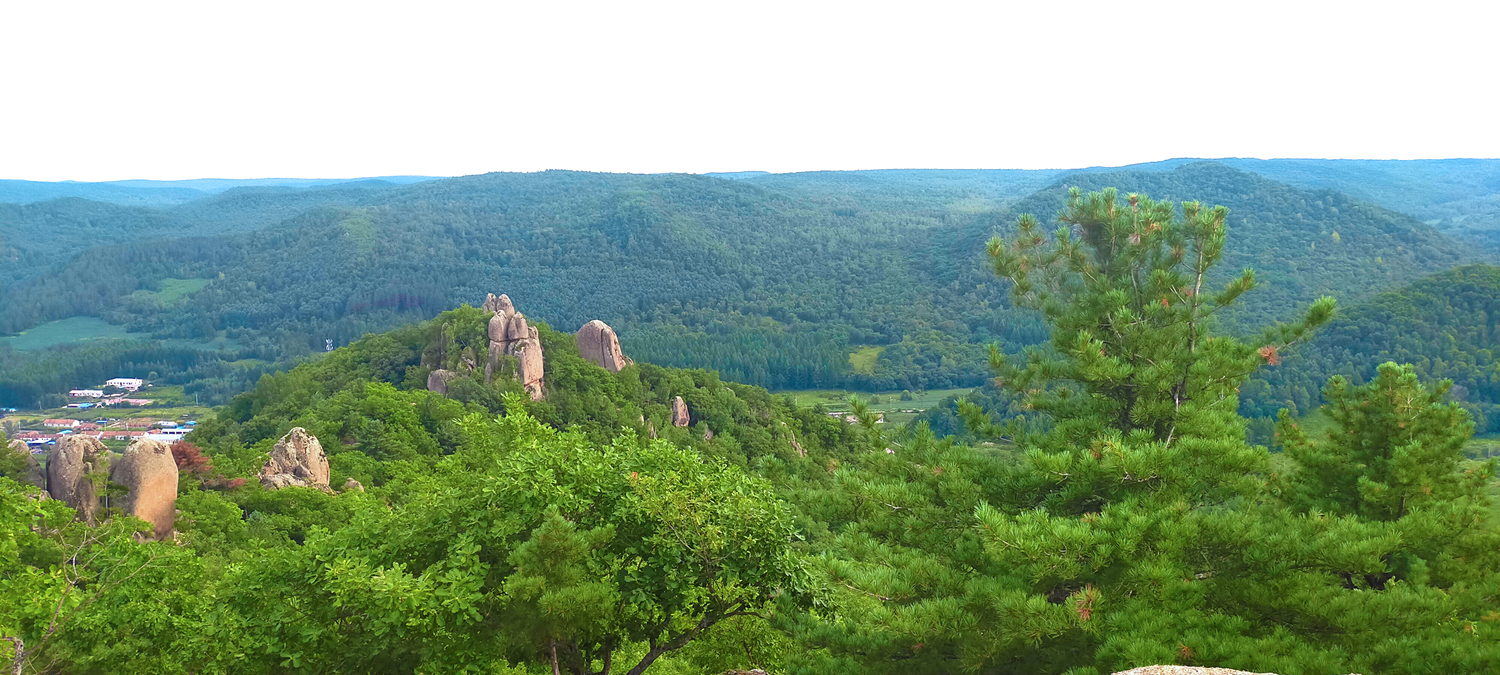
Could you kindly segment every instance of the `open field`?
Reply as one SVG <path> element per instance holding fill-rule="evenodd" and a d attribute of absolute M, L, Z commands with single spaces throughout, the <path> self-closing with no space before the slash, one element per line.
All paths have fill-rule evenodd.
<path fill-rule="evenodd" d="M 150 334 L 129 332 L 125 327 L 108 323 L 96 317 L 77 316 L 42 324 L 17 334 L 0 338 L 0 344 L 5 344 L 18 351 L 37 351 L 60 345 L 86 342 L 96 340 L 127 339 L 147 341 L 153 339 Z M 209 350 L 233 349 L 239 346 L 237 341 L 221 337 L 213 340 L 199 340 L 167 339 L 160 342 L 170 346 Z"/>
<path fill-rule="evenodd" d="M 912 392 L 912 400 L 900 401 L 901 392 L 868 393 L 839 390 L 804 390 L 775 392 L 779 394 L 791 396 L 798 405 L 808 407 L 820 404 L 831 412 L 849 410 L 848 399 L 851 394 L 857 395 L 868 403 L 871 411 L 885 413 L 887 424 L 898 426 L 908 423 L 923 411 L 935 407 L 945 398 L 951 395 L 962 395 L 973 388 L 959 388 Z"/>
<path fill-rule="evenodd" d="M 137 291 L 131 296 L 152 299 L 163 305 L 170 305 L 203 288 L 209 283 L 209 279 L 185 279 L 167 278 L 160 281 L 161 291 Z"/>
<path fill-rule="evenodd" d="M 128 332 L 124 326 L 110 324 L 96 317 L 77 316 L 42 324 L 12 336 L 0 338 L 0 341 L 19 351 L 41 350 L 58 345 L 92 340 L 109 339 L 148 339 L 150 335 Z"/>
<path fill-rule="evenodd" d="M 855 372 L 865 374 L 873 374 L 878 359 L 885 348 L 880 346 L 865 346 L 857 348 L 849 354 L 849 362 Z"/>

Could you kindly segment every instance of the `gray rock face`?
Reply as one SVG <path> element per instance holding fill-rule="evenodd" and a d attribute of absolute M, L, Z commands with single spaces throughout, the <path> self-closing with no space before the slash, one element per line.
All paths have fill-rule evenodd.
<path fill-rule="evenodd" d="M 301 426 L 292 429 L 276 443 L 259 475 L 261 484 L 270 490 L 291 486 L 312 487 L 328 491 L 330 474 L 329 463 L 318 439 L 310 435 Z"/>
<path fill-rule="evenodd" d="M 62 501 L 77 512 L 78 518 L 91 525 L 95 524 L 99 505 L 98 497 L 100 490 L 96 488 L 95 477 L 103 478 L 108 476 L 109 454 L 100 440 L 90 437 L 69 435 L 59 439 L 47 460 L 46 473 L 47 490 L 52 499 Z"/>
<path fill-rule="evenodd" d="M 515 310 L 508 296 L 502 294 L 492 302 L 487 298 L 485 308 L 494 310 L 495 314 L 490 318 L 487 329 L 489 340 L 489 359 L 485 370 L 487 382 L 492 380 L 495 372 L 499 368 L 501 355 L 517 358 L 516 378 L 522 383 L 532 400 L 539 400 L 545 395 L 544 372 L 544 356 L 537 328 L 529 326 L 524 315 Z"/>
<path fill-rule="evenodd" d="M 25 442 L 20 440 L 12 440 L 1 450 L 11 456 L 20 458 L 24 467 L 20 475 L 10 476 L 13 480 L 46 490 L 46 475 Z"/>
<path fill-rule="evenodd" d="M 119 462 L 111 469 L 111 481 L 129 489 L 121 505 L 125 511 L 153 525 L 150 539 L 159 540 L 170 538 L 173 534 L 176 512 L 175 505 L 177 494 L 179 473 L 169 445 L 161 441 L 137 439 L 128 446 Z"/>
<path fill-rule="evenodd" d="M 576 339 L 580 352 L 584 358 L 612 372 L 617 372 L 634 361 L 625 356 L 620 348 L 617 336 L 610 326 L 599 320 L 592 320 L 581 327 L 576 334 Z"/>
<path fill-rule="evenodd" d="M 430 373 L 427 382 L 427 390 L 442 395 L 447 395 L 448 391 L 448 383 L 453 379 L 459 375 L 455 372 L 443 369 L 438 369 Z"/>
<path fill-rule="evenodd" d="M 676 396 L 672 404 L 671 419 L 672 425 L 678 427 L 688 427 L 690 420 L 690 416 L 689 411 L 685 402 L 681 396 Z"/>

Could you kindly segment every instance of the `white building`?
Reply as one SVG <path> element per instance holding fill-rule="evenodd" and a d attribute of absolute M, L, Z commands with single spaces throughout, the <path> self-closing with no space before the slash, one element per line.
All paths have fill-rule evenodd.
<path fill-rule="evenodd" d="M 75 390 L 70 390 L 69 395 L 75 398 L 102 398 L 104 394 L 103 390 L 91 389 L 73 389 Z"/>
<path fill-rule="evenodd" d="M 135 391 L 142 387 L 144 383 L 142 379 L 134 378 L 114 378 L 107 381 L 106 384 L 108 386 L 130 391 Z"/>
<path fill-rule="evenodd" d="M 192 430 L 191 428 L 181 427 L 180 428 L 164 429 L 145 434 L 142 438 L 167 442 L 174 442 L 180 440 Z"/>

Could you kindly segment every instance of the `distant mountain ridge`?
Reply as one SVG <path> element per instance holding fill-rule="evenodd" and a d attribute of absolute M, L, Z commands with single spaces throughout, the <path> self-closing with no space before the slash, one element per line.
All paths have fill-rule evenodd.
<path fill-rule="evenodd" d="M 289 187 L 306 188 L 365 183 L 376 181 L 391 185 L 401 185 L 437 179 L 429 176 L 382 176 L 378 177 L 339 179 L 264 178 L 260 179 L 196 179 L 165 181 L 153 180 L 129 180 L 94 182 L 65 181 L 51 182 L 20 180 L 0 180 L 0 203 L 27 204 L 65 198 L 79 198 L 120 205 L 162 207 L 181 204 L 236 188 L 249 187 Z"/>

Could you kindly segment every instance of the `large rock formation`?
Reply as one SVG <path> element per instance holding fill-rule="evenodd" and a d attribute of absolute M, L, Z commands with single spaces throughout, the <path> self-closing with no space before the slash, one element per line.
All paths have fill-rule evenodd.
<path fill-rule="evenodd" d="M 491 292 L 487 297 L 482 307 L 487 313 L 492 314 L 507 312 L 513 312 L 514 308 L 508 296 L 503 294 L 497 297 Z"/>
<path fill-rule="evenodd" d="M 47 460 L 46 473 L 47 491 L 52 498 L 63 502 L 76 511 L 79 519 L 91 524 L 95 523 L 99 505 L 98 495 L 108 474 L 109 454 L 102 442 L 92 437 L 69 435 L 58 439 Z M 96 478 L 101 480 L 96 487 Z"/>
<path fill-rule="evenodd" d="M 430 373 L 427 382 L 427 389 L 431 392 L 437 393 L 441 395 L 447 395 L 448 391 L 448 383 L 453 379 L 458 376 L 458 373 L 443 369 L 438 369 Z"/>
<path fill-rule="evenodd" d="M 0 453 L 16 460 L 22 467 L 20 474 L 7 476 L 21 483 L 34 486 L 46 490 L 46 477 L 41 467 L 32 454 L 29 447 L 23 440 L 12 440 L 4 448 L 0 448 Z"/>
<path fill-rule="evenodd" d="M 291 486 L 313 487 L 329 492 L 330 470 L 328 460 L 317 438 L 310 435 L 301 426 L 292 429 L 276 443 L 259 475 L 261 484 L 269 489 L 278 489 Z"/>
<path fill-rule="evenodd" d="M 685 402 L 681 396 L 677 396 L 672 403 L 671 416 L 671 425 L 678 427 L 687 427 L 690 422 L 690 416 L 689 411 Z"/>
<path fill-rule="evenodd" d="M 489 339 L 489 360 L 486 366 L 486 381 L 491 381 L 503 355 L 517 358 L 517 377 L 533 400 L 538 400 L 544 396 L 544 358 L 538 330 L 528 325 L 524 315 L 516 310 L 507 295 L 502 294 L 497 298 L 491 294 L 484 303 L 484 309 L 496 312 L 490 319 L 487 330 Z"/>
<path fill-rule="evenodd" d="M 576 334 L 576 339 L 580 352 L 584 358 L 612 372 L 616 372 L 633 363 L 621 350 L 617 336 L 610 326 L 599 320 L 592 320 L 581 327 Z"/>
<path fill-rule="evenodd" d="M 111 469 L 111 481 L 128 489 L 120 505 L 125 511 L 153 525 L 151 539 L 160 540 L 172 537 L 174 528 L 179 472 L 169 444 L 158 440 L 137 439 L 128 446 L 120 460 Z"/>

